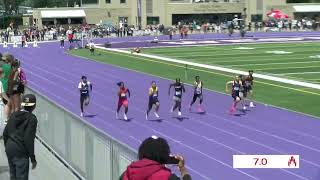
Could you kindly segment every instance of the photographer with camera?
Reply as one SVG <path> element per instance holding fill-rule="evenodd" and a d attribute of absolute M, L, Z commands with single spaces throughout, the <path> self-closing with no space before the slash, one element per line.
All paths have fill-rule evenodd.
<path fill-rule="evenodd" d="M 182 180 L 191 180 L 191 176 L 189 175 L 185 166 L 185 159 L 181 156 L 170 156 L 170 147 L 165 139 L 154 136 L 152 136 L 143 141 L 139 148 L 138 157 L 139 160 L 132 163 L 128 166 L 126 171 L 122 174 L 119 180 Z M 173 164 L 177 165 L 181 174 L 181 178 L 171 172 L 171 170 L 166 167 L 165 164 Z"/>

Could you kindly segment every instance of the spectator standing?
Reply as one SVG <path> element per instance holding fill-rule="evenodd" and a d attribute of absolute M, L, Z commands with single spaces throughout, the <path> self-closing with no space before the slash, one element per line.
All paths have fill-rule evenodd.
<path fill-rule="evenodd" d="M 29 158 L 32 164 L 32 169 L 35 169 L 37 164 L 36 158 L 34 152 L 34 144 L 36 132 L 37 124 L 37 117 L 32 113 L 36 106 L 36 97 L 32 94 L 28 94 L 23 97 L 22 105 L 24 110 L 15 112 L 10 116 L 10 120 L 5 128 L 3 135 L 4 143 L 9 165 L 10 173 L 10 179 L 15 180 L 29 180 Z"/>
<path fill-rule="evenodd" d="M 22 35 L 22 39 L 21 43 L 22 41 L 21 47 L 25 47 L 26 43 L 26 35 Z"/>
<path fill-rule="evenodd" d="M 172 40 L 173 36 L 173 30 L 174 32 L 173 28 L 172 28 L 168 30 L 169 32 L 169 39 Z"/>
<path fill-rule="evenodd" d="M 4 90 L 7 94 L 8 95 L 7 91 L 8 89 L 8 82 L 11 71 L 11 63 L 13 62 L 14 58 L 13 56 L 9 54 L 5 54 L 2 58 L 2 59 L 4 62 L 4 63 L 1 67 L 3 74 L 1 78 L 2 85 Z M 4 99 L 3 98 L 3 102 L 5 106 L 5 114 L 7 119 L 8 119 L 11 111 L 11 102 Z"/>
<path fill-rule="evenodd" d="M 180 180 L 179 177 L 172 173 L 170 169 L 166 168 L 165 164 L 169 163 L 170 156 L 170 147 L 165 139 L 152 136 L 143 141 L 139 148 L 138 156 L 139 160 L 130 164 L 127 169 L 122 175 L 119 180 L 160 180 Z M 179 156 L 174 156 L 175 161 L 176 160 L 178 168 L 181 173 L 182 180 L 191 180 L 191 176 L 188 174 L 183 157 Z"/>
<path fill-rule="evenodd" d="M 12 62 L 11 70 L 8 82 L 8 87 L 7 94 L 9 95 L 11 104 L 11 113 L 16 112 L 14 111 L 19 111 L 21 106 L 20 105 L 21 94 L 25 93 L 24 92 L 24 84 L 21 78 L 21 68 L 19 72 L 20 65 L 20 61 L 16 59 Z"/>
<path fill-rule="evenodd" d="M 73 32 L 71 28 L 68 28 L 70 29 L 66 32 L 68 40 L 69 40 L 69 45 L 70 43 L 69 49 L 73 48 L 72 47 L 73 40 L 74 36 L 73 38 Z"/>
<path fill-rule="evenodd" d="M 9 100 L 9 98 L 3 88 L 2 83 L 0 80 L 0 98 L 4 99 L 1 101 L 5 101 L 4 100 L 8 102 Z M 0 139 L 2 139 L 3 130 L 5 125 L 5 118 L 1 118 L 0 121 Z M 1 112 L 3 108 L 3 106 L 2 102 L 0 105 L 1 107 Z M 4 75 L 3 74 L 1 70 L 0 72 L 0 76 Z"/>
<path fill-rule="evenodd" d="M 41 41 L 44 41 L 45 37 L 45 30 L 41 30 L 40 34 L 41 38 Z"/>
<path fill-rule="evenodd" d="M 60 48 L 64 48 L 64 44 L 65 40 L 64 34 L 62 34 L 60 38 Z"/>
<path fill-rule="evenodd" d="M 288 24 L 290 32 L 291 30 L 292 32 L 292 21 L 290 20 Z"/>

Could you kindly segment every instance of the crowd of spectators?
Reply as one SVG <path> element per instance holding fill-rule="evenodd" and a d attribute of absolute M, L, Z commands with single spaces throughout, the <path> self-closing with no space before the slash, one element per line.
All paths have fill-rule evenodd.
<path fill-rule="evenodd" d="M 21 110 L 21 97 L 24 93 L 25 87 L 27 83 L 25 72 L 21 66 L 21 62 L 12 55 L 10 54 L 6 54 L 2 56 L 0 53 L 1 60 L 0 62 L 0 66 L 1 82 L 0 93 L 4 107 L 4 111 L 7 119 L 9 118 L 11 114 L 17 111 Z"/>
<path fill-rule="evenodd" d="M 36 106 L 36 97 L 31 94 L 24 95 L 27 82 L 25 73 L 21 66 L 20 61 L 10 54 L 6 54 L 4 55 L 0 54 L 0 97 L 3 104 L 5 117 L 1 117 L 0 122 L 0 140 L 3 139 L 5 150 L 7 157 L 9 166 L 10 178 L 15 180 L 18 179 L 28 180 L 29 176 L 29 165 L 31 160 L 33 170 L 37 165 L 37 163 L 34 151 L 34 146 L 37 124 L 37 117 L 32 113 Z"/>
<path fill-rule="evenodd" d="M 87 37 L 94 38 L 115 37 L 138 36 L 148 36 L 171 35 L 178 34 L 183 35 L 203 33 L 228 33 L 230 28 L 230 23 L 233 21 L 215 22 L 195 22 L 197 21 L 189 22 L 179 22 L 175 25 L 169 26 L 164 26 L 163 24 L 149 25 L 143 28 L 125 23 L 120 22 L 114 25 L 104 25 L 100 24 L 96 25 L 57 25 L 45 26 L 41 29 L 35 26 L 21 29 L 10 26 L 7 29 L 0 31 L 0 42 L 12 42 L 12 36 L 23 36 L 27 42 L 35 41 L 56 40 L 62 36 L 66 36 L 66 32 L 71 29 L 75 35 L 75 39 L 80 38 L 85 34 Z M 284 19 L 280 20 L 270 19 L 259 22 L 248 22 L 244 27 L 245 31 L 251 32 L 260 31 L 316 31 L 320 30 L 320 21 L 317 19 L 312 19 L 304 18 L 299 20 L 293 19 Z"/>

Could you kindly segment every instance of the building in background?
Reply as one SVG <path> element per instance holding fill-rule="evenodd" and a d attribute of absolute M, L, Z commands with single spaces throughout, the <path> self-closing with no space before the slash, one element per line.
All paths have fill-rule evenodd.
<path fill-rule="evenodd" d="M 266 15 L 271 9 L 279 9 L 291 17 L 297 18 L 308 17 L 312 18 L 317 17 L 320 10 L 320 3 L 288 3 L 284 0 L 79 0 L 79 4 L 74 3 L 74 7 L 60 8 L 44 8 L 34 9 L 33 14 L 34 21 L 40 28 L 42 25 L 65 24 L 83 23 L 94 24 L 107 24 L 118 25 L 122 23 L 126 23 L 130 25 L 141 26 L 162 24 L 168 26 L 182 22 L 188 22 L 199 21 L 213 23 L 218 23 L 232 20 L 235 14 L 242 18 L 247 22 L 260 22 L 267 18 Z"/>

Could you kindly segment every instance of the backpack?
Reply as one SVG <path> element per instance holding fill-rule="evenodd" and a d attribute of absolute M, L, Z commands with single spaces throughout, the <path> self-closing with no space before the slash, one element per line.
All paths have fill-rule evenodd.
<path fill-rule="evenodd" d="M 18 68 L 19 76 L 20 80 L 25 82 L 25 85 L 27 81 L 25 72 L 20 68 Z"/>

